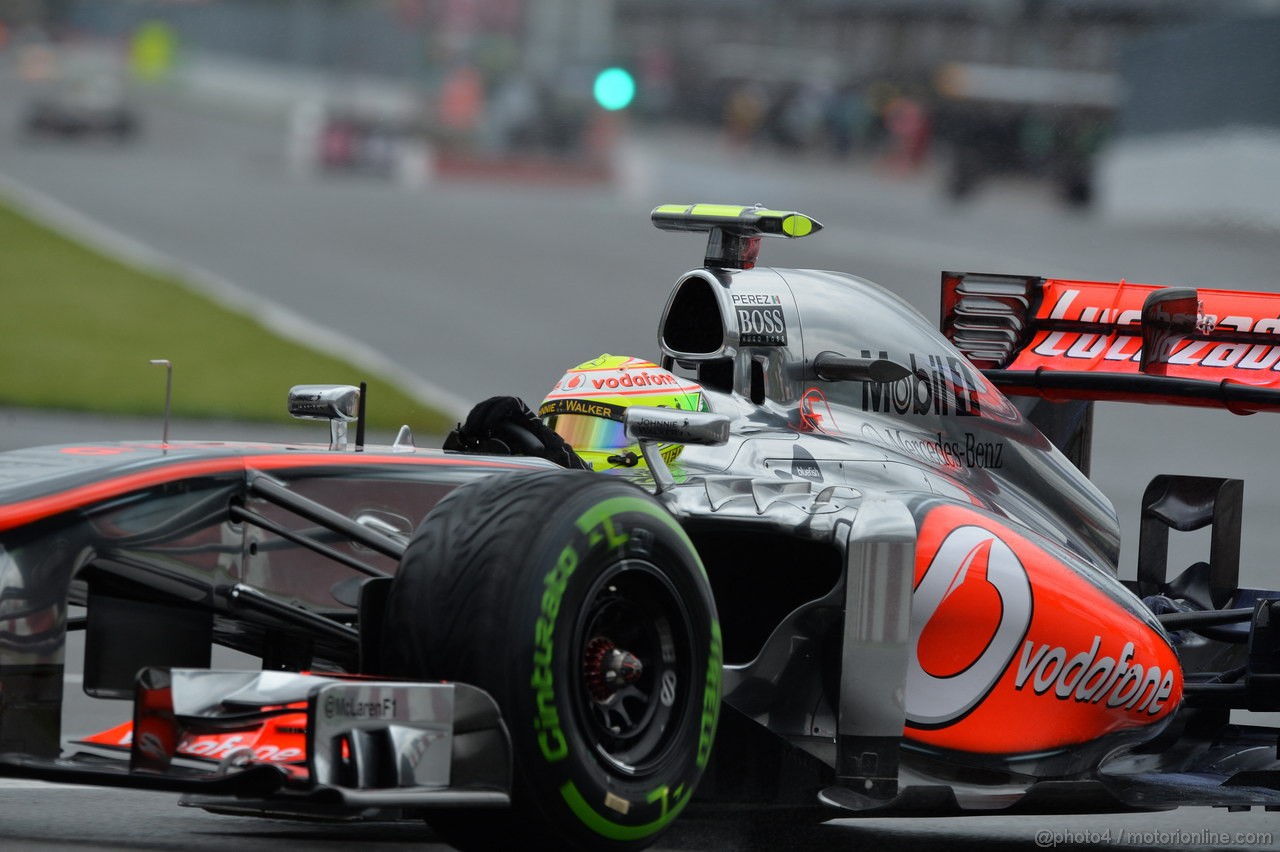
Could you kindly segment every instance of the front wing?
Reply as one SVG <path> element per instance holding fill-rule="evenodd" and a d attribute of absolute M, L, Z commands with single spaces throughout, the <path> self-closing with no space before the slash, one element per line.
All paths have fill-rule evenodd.
<path fill-rule="evenodd" d="M 495 702 L 483 690 L 459 683 L 418 683 L 283 672 L 148 668 L 139 673 L 132 726 L 121 726 L 112 737 L 90 737 L 85 743 L 99 748 L 67 758 L 44 759 L 23 755 L 0 755 L 0 775 L 54 781 L 182 792 L 199 806 L 295 816 L 353 816 L 369 810 L 508 806 L 510 799 L 511 753 L 508 735 Z M 292 736 L 303 748 L 285 748 L 264 740 L 264 731 Z"/>

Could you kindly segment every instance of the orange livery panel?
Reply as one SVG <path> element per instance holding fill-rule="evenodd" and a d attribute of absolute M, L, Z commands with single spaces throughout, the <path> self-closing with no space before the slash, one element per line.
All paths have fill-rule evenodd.
<path fill-rule="evenodd" d="M 950 272 L 942 278 L 942 331 L 982 371 L 983 375 L 1007 394 L 1037 396 L 1055 400 L 1107 400 L 1224 408 L 1239 414 L 1280 410 L 1280 294 L 1205 288 L 1170 288 L 1144 284 Z"/>
<path fill-rule="evenodd" d="M 182 734 L 175 743 L 160 743 L 160 751 L 165 754 L 218 762 L 241 753 L 245 760 L 262 763 L 304 765 L 306 758 L 306 712 L 278 716 L 245 727 L 232 730 Z M 79 741 L 109 749 L 126 751 L 132 748 L 135 735 L 133 722 L 125 722 L 108 730 L 88 736 Z M 147 736 L 145 731 L 138 739 Z"/>
<path fill-rule="evenodd" d="M 1026 371 L 1042 368 L 1138 374 L 1142 347 L 1140 320 L 1145 299 L 1162 288 L 1150 285 L 1046 279 L 1042 300 L 1033 320 L 1039 329 L 1009 368 Z M 1197 322 L 1197 331 L 1176 343 L 1164 356 L 1160 375 L 1215 381 L 1227 380 L 1268 387 L 1280 386 L 1280 295 L 1222 290 L 1198 289 L 1203 312 Z"/>
<path fill-rule="evenodd" d="M 1141 617 L 1140 603 L 1109 574 L 1068 562 L 983 513 L 958 506 L 942 506 L 925 515 L 918 541 L 906 694 L 907 738 L 940 749 L 988 755 L 1014 755 L 1063 749 L 1129 730 L 1138 740 L 1156 734 L 1182 700 L 1182 674 L 1176 654 L 1152 619 Z"/>

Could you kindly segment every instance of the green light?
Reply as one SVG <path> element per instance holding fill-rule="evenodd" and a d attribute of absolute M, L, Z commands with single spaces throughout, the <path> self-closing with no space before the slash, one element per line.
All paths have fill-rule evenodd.
<path fill-rule="evenodd" d="M 597 76 L 594 83 L 593 94 L 600 106 L 607 110 L 619 110 L 628 106 L 633 100 L 636 90 L 635 80 L 625 69 L 615 67 L 603 70 Z"/>

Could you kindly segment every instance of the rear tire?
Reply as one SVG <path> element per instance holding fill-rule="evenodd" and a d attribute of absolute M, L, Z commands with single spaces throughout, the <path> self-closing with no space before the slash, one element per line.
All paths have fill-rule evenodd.
<path fill-rule="evenodd" d="M 459 488 L 440 502 L 415 533 L 390 590 L 383 645 L 391 675 L 465 682 L 487 690 L 499 704 L 510 734 L 515 766 L 511 811 L 432 811 L 427 822 L 451 843 L 464 849 L 635 850 L 651 844 L 687 804 L 709 757 L 719 712 L 722 656 L 719 628 L 706 575 L 694 548 L 677 522 L 653 497 L 625 482 L 576 470 L 491 477 Z"/>

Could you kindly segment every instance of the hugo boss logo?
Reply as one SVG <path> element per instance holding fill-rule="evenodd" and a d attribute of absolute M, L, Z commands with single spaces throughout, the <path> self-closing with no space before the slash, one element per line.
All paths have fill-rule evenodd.
<path fill-rule="evenodd" d="M 781 307 L 769 308 L 749 307 L 736 309 L 739 331 L 739 342 L 743 345 L 766 345 L 785 346 L 787 342 L 787 331 Z"/>
<path fill-rule="evenodd" d="M 772 294 L 750 293 L 733 293 L 731 296 L 738 326 L 740 345 L 750 345 L 787 346 L 787 329 L 780 297 Z"/>

